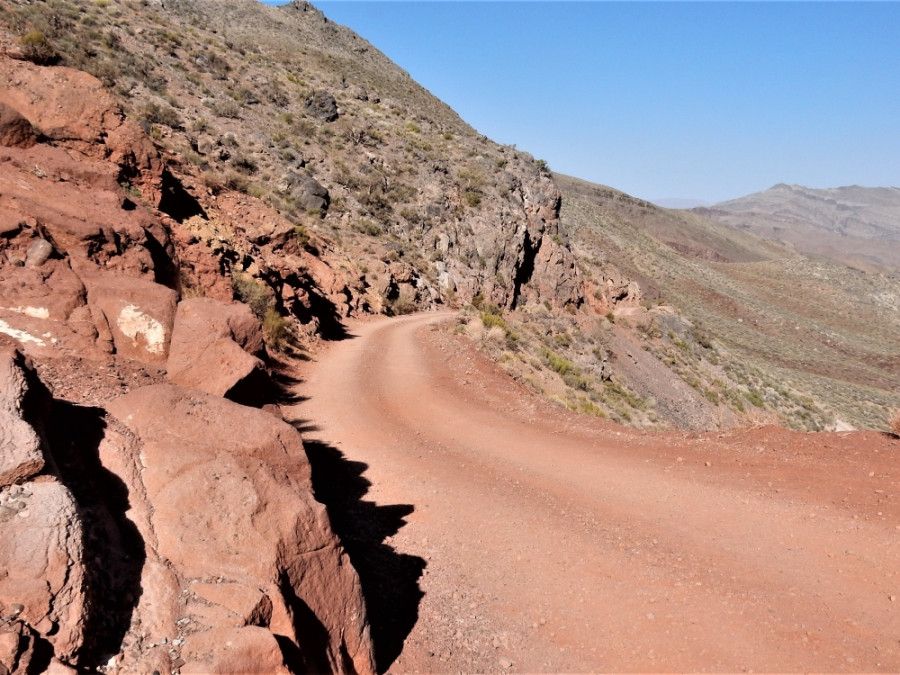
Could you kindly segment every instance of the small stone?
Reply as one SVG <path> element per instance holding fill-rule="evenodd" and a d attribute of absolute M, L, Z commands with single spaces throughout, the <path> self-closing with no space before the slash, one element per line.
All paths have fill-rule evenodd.
<path fill-rule="evenodd" d="M 513 663 L 509 658 L 505 657 L 501 657 L 499 660 L 499 665 L 504 669 L 508 669 L 512 667 Z"/>
<path fill-rule="evenodd" d="M 891 602 L 895 602 L 897 597 L 898 596 L 892 595 L 891 596 L 890 594 L 889 599 Z"/>
<path fill-rule="evenodd" d="M 43 239 L 37 239 L 29 248 L 26 255 L 25 265 L 29 267 L 40 267 L 48 260 L 53 251 L 52 245 L 47 241 Z"/>

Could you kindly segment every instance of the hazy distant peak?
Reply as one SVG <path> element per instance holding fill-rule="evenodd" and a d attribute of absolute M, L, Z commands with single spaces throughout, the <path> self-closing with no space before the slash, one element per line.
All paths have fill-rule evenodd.
<path fill-rule="evenodd" d="M 688 209 L 698 207 L 707 207 L 711 205 L 711 202 L 704 200 L 692 198 L 685 198 L 669 197 L 648 200 L 658 207 L 677 209 Z"/>
<path fill-rule="evenodd" d="M 724 220 L 764 237 L 790 242 L 803 252 L 832 257 L 849 264 L 872 269 L 897 269 L 900 264 L 900 190 L 896 187 L 865 187 L 857 185 L 822 189 L 780 183 L 767 190 L 717 204 L 713 207 Z"/>

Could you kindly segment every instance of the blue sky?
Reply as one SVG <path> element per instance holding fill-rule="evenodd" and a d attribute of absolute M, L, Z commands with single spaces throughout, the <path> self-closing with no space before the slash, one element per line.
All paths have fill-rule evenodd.
<path fill-rule="evenodd" d="M 847 185 L 900 186 L 900 2 L 658 2 L 470 1 L 326 0 L 314 3 L 330 19 L 359 33 L 455 110 L 479 132 L 547 160 L 553 170 L 612 186 L 645 199 L 680 197 L 720 202 L 786 182 L 820 188 Z"/>

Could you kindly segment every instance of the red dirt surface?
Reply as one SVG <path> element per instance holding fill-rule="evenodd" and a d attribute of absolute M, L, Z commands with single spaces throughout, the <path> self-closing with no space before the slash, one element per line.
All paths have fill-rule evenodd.
<path fill-rule="evenodd" d="M 351 324 L 352 339 L 332 344 L 306 366 L 296 393 L 308 398 L 289 411 L 302 422 L 307 441 L 354 469 L 359 508 L 395 514 L 393 527 L 376 518 L 345 540 L 369 598 L 379 666 L 392 672 L 750 672 L 755 671 L 900 672 L 900 440 L 874 432 L 801 434 L 774 427 L 698 434 L 641 432 L 548 406 L 502 373 L 465 338 L 448 331 L 448 313 Z M 317 493 L 330 493 L 320 474 Z M 331 502 L 333 520 L 342 516 Z"/>

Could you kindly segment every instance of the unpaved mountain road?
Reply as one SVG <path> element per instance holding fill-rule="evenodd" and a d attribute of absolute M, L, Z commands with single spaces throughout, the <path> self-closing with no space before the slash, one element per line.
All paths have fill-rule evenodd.
<path fill-rule="evenodd" d="M 317 494 L 325 501 L 361 575 L 370 604 L 379 666 L 392 672 L 900 672 L 900 441 L 876 432 L 804 435 L 773 428 L 700 434 L 638 432 L 548 406 L 500 372 L 464 338 L 446 329 L 452 315 L 423 315 L 351 325 L 352 338 L 329 346 L 303 367 L 296 393 L 304 399 L 289 411 L 309 442 Z"/>

